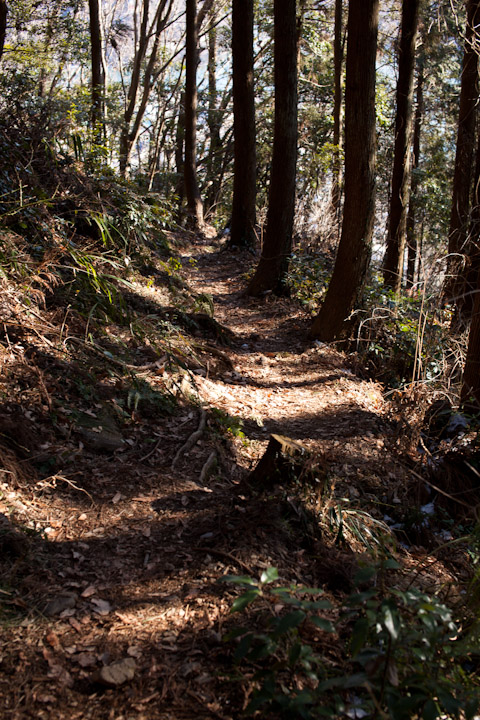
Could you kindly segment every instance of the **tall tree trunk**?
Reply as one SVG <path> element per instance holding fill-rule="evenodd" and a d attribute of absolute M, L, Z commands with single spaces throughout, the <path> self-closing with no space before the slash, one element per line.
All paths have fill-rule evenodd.
<path fill-rule="evenodd" d="M 417 216 L 418 194 L 419 180 L 417 170 L 419 166 L 420 156 L 420 145 L 424 106 L 423 90 L 424 84 L 424 62 L 422 57 L 419 62 L 418 71 L 416 95 L 416 104 L 414 124 L 411 185 L 409 205 L 407 220 L 407 273 L 406 282 L 407 288 L 412 288 L 415 281 L 415 270 L 418 252 L 417 230 L 416 225 Z"/>
<path fill-rule="evenodd" d="M 297 148 L 297 41 L 296 0 L 274 0 L 274 66 L 275 100 L 274 137 L 269 192 L 269 202 L 264 242 L 261 257 L 254 276 L 247 289 L 248 295 L 257 295 L 268 290 L 281 294 L 285 292 L 284 282 L 291 252 L 294 215 Z"/>
<path fill-rule="evenodd" d="M 254 81 L 254 55 L 253 40 L 254 18 L 254 0 L 232 0 L 232 36 L 233 82 L 234 132 L 234 177 L 230 245 L 245 247 L 255 247 L 256 203 L 256 144 Z"/>
<path fill-rule="evenodd" d="M 477 277 L 476 288 L 473 310 L 470 329 L 468 346 L 465 364 L 464 371 L 461 395 L 461 405 L 468 411 L 476 413 L 480 412 L 480 272 Z"/>
<path fill-rule="evenodd" d="M 197 105 L 197 86 L 196 79 L 198 56 L 198 34 L 196 0 L 186 0 L 186 54 L 185 63 L 186 71 L 185 94 L 185 146 L 184 169 L 185 191 L 190 224 L 197 230 L 201 230 L 204 224 L 203 213 L 203 204 L 201 199 L 197 176 L 196 153 Z"/>
<path fill-rule="evenodd" d="M 6 33 L 6 29 L 8 10 L 6 0 L 0 0 L 0 58 L 2 57 L 4 46 Z"/>
<path fill-rule="evenodd" d="M 449 253 L 448 274 L 444 289 L 446 300 L 456 302 L 456 296 L 461 292 L 463 257 L 467 252 L 467 237 L 471 204 L 473 155 L 475 146 L 476 112 L 479 94 L 478 49 L 477 45 L 479 37 L 477 26 L 480 20 L 480 0 L 467 0 L 467 17 L 461 83 L 455 164 L 452 193 L 452 202 L 449 233 Z"/>
<path fill-rule="evenodd" d="M 103 39 L 102 26 L 100 14 L 100 4 L 99 0 L 88 0 L 89 6 L 89 18 L 91 53 L 91 119 L 94 135 L 97 141 L 101 140 L 104 117 L 105 75 L 103 69 Z"/>
<path fill-rule="evenodd" d="M 480 136 L 477 140 L 477 148 L 473 187 L 474 188 L 468 233 L 466 239 L 466 244 L 463 272 L 457 276 L 455 286 L 455 305 L 451 323 L 451 329 L 453 333 L 460 333 L 467 329 L 471 320 L 474 309 L 475 298 L 478 292 L 477 285 L 478 274 L 480 270 Z"/>
<path fill-rule="evenodd" d="M 175 193 L 178 199 L 178 210 L 177 219 L 180 220 L 183 201 L 185 192 L 184 169 L 184 150 L 185 128 L 185 93 L 183 90 L 180 97 L 178 112 L 175 139 L 175 160 L 176 178 Z"/>
<path fill-rule="evenodd" d="M 331 202 L 333 211 L 338 221 L 341 195 L 342 175 L 341 148 L 342 142 L 341 128 L 342 120 L 342 80 L 343 58 L 343 0 L 335 0 L 335 18 L 334 41 L 334 96 L 333 119 L 333 143 L 335 147 L 335 154 L 333 166 L 333 181 L 331 195 Z"/>
<path fill-rule="evenodd" d="M 213 23 L 208 32 L 208 109 L 207 122 L 209 130 L 209 147 L 206 165 L 207 169 L 208 189 L 205 200 L 206 210 L 207 213 L 215 213 L 218 187 L 217 181 L 218 171 L 218 156 L 221 146 L 220 134 L 221 120 L 221 113 L 218 107 L 218 97 L 216 72 L 217 56 L 217 34 L 216 27 Z"/>
<path fill-rule="evenodd" d="M 414 76 L 415 56 L 420 0 L 403 0 L 400 44 L 399 49 L 399 71 L 396 95 L 395 143 L 387 240 L 387 247 L 383 265 L 384 284 L 398 294 L 401 288 L 406 240 L 406 226 L 411 170 L 410 165 Z"/>
<path fill-rule="evenodd" d="M 376 140 L 375 117 L 375 67 L 377 43 L 379 0 L 350 0 L 349 5 L 345 99 L 345 193 L 342 231 L 333 274 L 324 302 L 310 329 L 310 336 L 327 342 L 343 336 L 347 332 L 349 325 L 346 321 L 361 297 L 370 260 L 375 206 L 375 170 Z"/>

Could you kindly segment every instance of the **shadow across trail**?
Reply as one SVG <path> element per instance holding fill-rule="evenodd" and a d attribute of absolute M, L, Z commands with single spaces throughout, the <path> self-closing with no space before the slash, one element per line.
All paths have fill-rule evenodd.
<path fill-rule="evenodd" d="M 349 590 L 355 561 L 348 549 L 328 549 L 321 531 L 322 494 L 329 482 L 330 464 L 349 465 L 351 477 L 373 452 L 390 425 L 382 410 L 381 389 L 354 376 L 341 352 L 306 341 L 309 318 L 301 307 L 287 299 L 244 297 L 242 275 L 254 261 L 248 253 L 217 252 L 201 244 L 185 250 L 184 271 L 196 295 L 212 295 L 216 320 L 231 331 L 231 344 L 220 348 L 232 362 L 211 376 L 207 365 L 196 374 L 184 371 L 192 393 L 185 392 L 175 410 L 161 410 L 159 393 L 169 368 L 153 370 L 151 388 L 141 387 L 151 404 L 128 405 L 139 388 L 129 377 L 115 378 L 112 366 L 85 347 L 86 372 L 95 373 L 96 396 L 83 385 L 72 364 L 56 365 L 46 352 L 35 359 L 39 371 L 51 377 L 51 391 L 37 420 L 43 427 L 53 420 L 56 433 L 38 436 L 39 450 L 56 458 L 52 469 L 34 466 L 35 440 L 23 440 L 39 481 L 20 489 L 31 504 L 30 519 L 18 503 L 5 528 L 12 541 L 11 553 L 0 558 L 4 590 L 18 616 L 15 630 L 2 631 L 8 642 L 0 675 L 0 694 L 7 706 L 6 720 L 40 717 L 107 720 L 133 717 L 151 720 L 208 720 L 240 717 L 245 702 L 221 675 L 231 667 L 221 638 L 232 623 L 229 613 L 236 592 L 220 580 L 226 573 L 257 578 L 266 567 L 277 566 L 283 581 L 322 586 L 334 593 Z M 302 486 L 289 476 L 264 487 L 249 482 L 249 471 L 262 457 L 272 432 L 305 442 L 318 466 L 318 483 Z M 85 414 L 99 415 L 105 405 L 116 414 L 119 447 L 102 451 L 92 445 L 101 424 L 84 429 Z M 96 673 L 104 667 L 130 657 L 136 666 L 132 679 L 116 687 L 101 686 Z M 151 348 L 134 347 L 135 367 L 157 359 Z M 139 308 L 163 319 L 158 301 L 138 298 Z M 7 419 L 22 412 L 21 402 L 11 401 L 0 410 Z M 10 678 L 19 664 L 28 671 L 17 690 Z M 232 432 L 231 416 L 238 420 L 244 436 Z M 13 439 L 12 427 L 5 421 L 4 436 Z M 196 267 L 187 261 L 191 255 L 197 259 Z"/>

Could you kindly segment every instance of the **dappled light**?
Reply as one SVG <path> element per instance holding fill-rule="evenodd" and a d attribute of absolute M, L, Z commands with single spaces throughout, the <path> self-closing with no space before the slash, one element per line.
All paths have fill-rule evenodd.
<path fill-rule="evenodd" d="M 480 0 L 139 0 L 132 4 L 107 0 L 0 0 L 0 720 L 322 720 L 478 720 L 480 711 L 479 610 L 480 592 L 480 163 L 478 122 Z"/>

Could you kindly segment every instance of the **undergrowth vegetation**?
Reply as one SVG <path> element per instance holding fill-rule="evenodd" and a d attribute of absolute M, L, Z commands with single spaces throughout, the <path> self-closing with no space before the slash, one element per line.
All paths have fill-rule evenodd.
<path fill-rule="evenodd" d="M 451 431 L 459 374 L 464 362 L 464 340 L 448 334 L 449 310 L 437 306 L 426 288 L 399 299 L 386 292 L 373 275 L 365 291 L 364 309 L 352 316 L 352 334 L 345 348 L 356 371 L 399 391 L 391 412 L 397 434 L 385 451 L 396 455 L 408 479 L 380 498 L 371 487 L 366 499 L 343 478 L 336 485 L 322 466 L 298 477 L 293 470 L 284 490 L 267 494 L 264 507 L 279 505 L 284 532 L 315 557 L 320 542 L 328 548 L 348 550 L 348 562 L 358 571 L 352 581 L 348 567 L 341 567 L 338 597 L 326 599 L 324 590 L 294 585 L 279 586 L 277 570 L 267 569 L 258 582 L 247 576 L 226 578 L 244 591 L 234 602 L 233 611 L 246 613 L 242 627 L 229 631 L 237 669 L 229 680 L 255 688 L 246 705 L 246 714 L 267 717 L 391 717 L 395 720 L 475 717 L 478 707 L 478 629 L 473 618 L 479 599 L 478 531 L 468 503 L 477 501 L 479 468 L 478 428 L 469 418 Z M 196 375 L 210 376 L 217 363 L 227 378 L 234 375 L 231 359 L 216 346 L 232 343 L 232 333 L 214 320 L 215 304 L 210 293 L 191 293 L 184 279 L 184 267 L 175 247 L 175 201 L 117 178 L 84 136 L 60 140 L 56 109 L 33 101 L 13 104 L 0 115 L 0 151 L 5 161 L 0 170 L 0 297 L 3 325 L 0 333 L 5 361 L 0 390 L 0 457 L 6 486 L 33 487 L 49 499 L 53 493 L 74 492 L 90 501 L 115 502 L 94 474 L 83 478 L 83 451 L 110 455 L 135 445 L 139 464 L 150 458 L 163 438 L 154 434 L 155 422 L 174 413 L 179 395 L 188 407 L 187 424 L 200 404 L 194 392 Z M 466 574 L 471 581 L 464 602 L 448 603 L 420 589 L 402 574 L 395 543 L 420 546 L 440 554 L 438 538 L 468 557 Z M 289 284 L 293 295 L 311 314 L 319 310 L 333 266 L 333 249 L 298 247 L 290 265 Z M 0 550 L 11 559 L 11 575 L 0 584 L 0 621 L 7 624 L 15 613 L 12 598 L 23 569 L 17 558 L 28 555 L 28 533 L 38 532 L 33 525 L 16 531 L 0 522 Z M 246 419 L 213 407 L 206 427 L 221 450 L 231 452 L 235 441 L 249 447 Z M 458 485 L 467 498 L 461 501 L 463 516 L 431 499 L 432 489 L 450 500 Z M 427 415 L 431 397 L 417 390 L 421 385 L 440 395 L 446 404 Z M 202 469 L 202 483 L 217 464 L 216 456 Z M 209 531 L 200 536 L 207 542 L 213 534 Z"/>
<path fill-rule="evenodd" d="M 426 281 L 407 293 L 398 296 L 385 288 L 378 275 L 372 273 L 364 290 L 362 309 L 354 312 L 351 317 L 350 339 L 344 344 L 345 349 L 355 354 L 355 366 L 369 376 L 381 382 L 389 389 L 402 388 L 414 382 L 428 383 L 432 388 L 451 391 L 453 399 L 458 392 L 466 350 L 467 336 L 452 336 L 450 331 L 451 309 L 438 303 L 438 288 L 431 288 Z M 292 294 L 312 315 L 318 312 L 326 292 L 333 267 L 333 255 L 331 250 L 314 247 L 304 247 L 300 244 L 293 255 L 288 277 L 288 281 Z"/>
<path fill-rule="evenodd" d="M 391 587 L 391 574 L 400 568 L 395 560 L 387 557 L 378 565 L 368 565 L 357 573 L 355 591 L 344 598 L 339 609 L 326 599 L 322 589 L 297 586 L 278 586 L 278 571 L 271 567 L 263 573 L 259 582 L 247 576 L 227 576 L 223 580 L 241 587 L 243 591 L 233 602 L 232 613 L 244 613 L 250 605 L 257 609 L 247 615 L 249 624 L 232 628 L 223 639 L 235 642 L 234 660 L 239 671 L 230 677 L 233 682 L 242 683 L 242 674 L 256 687 L 245 711 L 249 717 L 261 709 L 262 717 L 337 718 L 389 717 L 398 720 L 449 718 L 473 719 L 478 711 L 480 692 L 474 671 L 477 654 L 477 639 L 471 620 L 455 616 L 455 612 L 437 599 L 411 587 Z"/>

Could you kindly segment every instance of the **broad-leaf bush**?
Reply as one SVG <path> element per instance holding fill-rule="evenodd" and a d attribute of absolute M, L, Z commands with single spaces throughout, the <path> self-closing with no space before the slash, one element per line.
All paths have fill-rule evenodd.
<path fill-rule="evenodd" d="M 232 629 L 223 639 L 235 643 L 233 658 L 245 678 L 251 678 L 254 690 L 245 712 L 249 717 L 261 710 L 261 717 L 315 718 L 332 717 L 391 718 L 395 720 L 450 718 L 473 719 L 480 708 L 480 687 L 471 672 L 471 646 L 462 634 L 459 622 L 454 621 L 452 611 L 437 599 L 414 588 L 405 590 L 385 589 L 385 572 L 399 567 L 394 559 L 388 559 L 378 567 L 367 567 L 360 571 L 357 580 L 360 589 L 348 596 L 336 612 L 319 588 L 309 588 L 293 585 L 286 587 L 277 586 L 278 572 L 274 567 L 265 571 L 258 582 L 247 576 L 225 576 L 223 580 L 241 587 L 243 592 L 233 601 L 232 612 L 243 613 L 251 606 L 243 626 Z M 378 578 L 378 587 L 361 590 L 373 575 Z M 332 644 L 338 649 L 335 653 L 330 652 Z"/>

